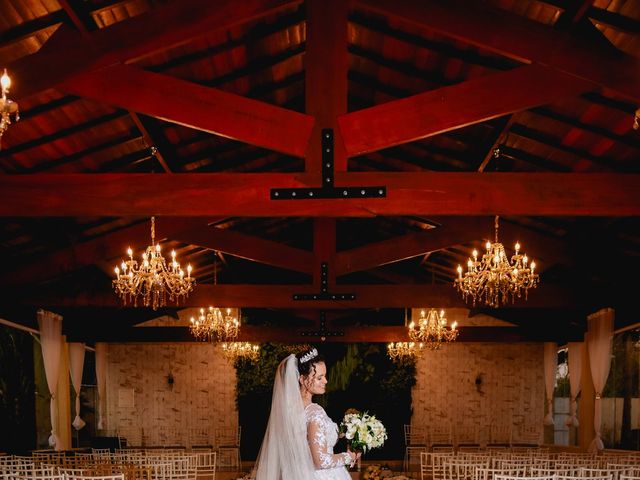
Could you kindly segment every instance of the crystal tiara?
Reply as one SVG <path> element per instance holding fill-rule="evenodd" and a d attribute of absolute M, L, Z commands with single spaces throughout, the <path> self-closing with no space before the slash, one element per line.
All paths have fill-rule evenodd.
<path fill-rule="evenodd" d="M 318 356 L 318 352 L 316 348 L 313 348 L 312 350 L 300 357 L 300 362 L 301 364 L 305 363 Z"/>

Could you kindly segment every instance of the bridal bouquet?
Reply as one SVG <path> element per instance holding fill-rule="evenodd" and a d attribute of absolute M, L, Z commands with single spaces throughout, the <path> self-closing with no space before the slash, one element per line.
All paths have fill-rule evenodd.
<path fill-rule="evenodd" d="M 340 433 L 344 435 L 351 449 L 355 451 L 360 451 L 364 453 L 374 448 L 378 448 L 382 446 L 387 438 L 386 430 L 384 426 L 374 415 L 370 415 L 366 412 L 361 412 L 351 409 L 346 412 L 340 426 Z"/>

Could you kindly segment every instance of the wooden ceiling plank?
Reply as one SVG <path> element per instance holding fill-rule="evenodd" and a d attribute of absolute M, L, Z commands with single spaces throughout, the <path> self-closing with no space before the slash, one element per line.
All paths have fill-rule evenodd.
<path fill-rule="evenodd" d="M 640 175 L 584 173 L 579 174 L 529 173 L 347 172 L 336 174 L 336 184 L 346 186 L 385 185 L 388 191 L 385 199 L 360 199 L 269 200 L 271 188 L 308 188 L 315 181 L 302 174 L 289 173 L 229 174 L 145 174 L 133 173 L 111 174 L 41 174 L 0 176 L 0 216 L 30 217 L 39 216 L 112 216 L 135 217 L 153 215 L 177 216 L 324 217 L 364 217 L 380 215 L 495 215 L 582 216 L 609 216 L 616 217 L 640 215 Z"/>
<path fill-rule="evenodd" d="M 80 35 L 68 39 L 53 49 L 21 58 L 7 67 L 14 78 L 16 86 L 13 92 L 19 99 L 56 86 L 62 81 L 80 73 L 96 70 L 110 65 L 137 60 L 147 55 L 173 47 L 198 37 L 230 28 L 299 4 L 301 0 L 247 0 L 240 2 L 229 0 L 214 2 L 207 0 L 191 0 L 180 2 L 172 2 L 106 28 L 91 33 L 89 40 L 82 40 Z"/>
<path fill-rule="evenodd" d="M 97 72 L 89 72 L 65 81 L 61 88 L 70 93 L 124 108 L 170 122 L 230 138 L 298 157 L 304 157 L 314 121 L 313 117 L 262 102 L 161 74 L 148 72 L 126 65 L 115 65 Z"/>
<path fill-rule="evenodd" d="M 544 66 L 530 65 L 485 76 L 454 85 L 444 87 L 343 115 L 338 120 L 348 156 L 355 156 L 432 136 L 505 115 L 580 94 L 591 87 L 590 83 Z"/>
<path fill-rule="evenodd" d="M 314 255 L 310 252 L 277 242 L 250 235 L 244 234 L 227 229 L 215 228 L 198 228 L 174 235 L 173 239 L 187 244 L 196 245 L 245 259 L 312 275 Z"/>
<path fill-rule="evenodd" d="M 448 37 L 483 48 L 522 62 L 543 64 L 612 90 L 625 97 L 640 103 L 640 60 L 626 54 L 611 55 L 611 50 L 600 43 L 577 37 L 571 34 L 509 12 L 477 8 L 467 2 L 459 1 L 440 2 L 436 0 L 407 0 L 400 2 L 393 0 L 356 0 L 360 8 L 428 29 Z"/>
<path fill-rule="evenodd" d="M 404 308 L 408 305 L 429 305 L 435 308 L 471 308 L 471 304 L 466 305 L 452 284 L 425 284 L 335 285 L 330 293 L 352 293 L 356 295 L 355 300 L 293 300 L 293 294 L 317 294 L 318 290 L 312 285 L 301 285 L 208 284 L 197 286 L 189 297 L 179 303 L 181 308 L 198 307 L 209 304 L 211 298 L 215 298 L 217 307 L 233 307 L 280 308 L 334 310 L 361 308 Z M 86 289 L 70 292 L 67 285 L 64 291 L 41 289 L 22 298 L 12 292 L 12 302 L 16 305 L 33 305 L 44 308 L 65 307 L 116 307 L 121 306 L 119 297 L 110 289 L 102 290 L 95 288 L 90 291 Z M 560 285 L 550 284 L 543 284 L 529 293 L 528 301 L 520 300 L 509 306 L 514 309 L 549 308 L 579 308 L 590 302 L 598 302 L 592 295 L 585 301 L 584 291 L 574 292 Z"/>

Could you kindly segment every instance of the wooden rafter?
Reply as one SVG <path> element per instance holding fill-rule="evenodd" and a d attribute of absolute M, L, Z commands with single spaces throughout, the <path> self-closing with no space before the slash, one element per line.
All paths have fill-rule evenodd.
<path fill-rule="evenodd" d="M 211 298 L 215 298 L 217 307 L 232 307 L 241 305 L 245 307 L 341 310 L 355 308 L 403 308 L 409 305 L 428 305 L 437 308 L 470 308 L 472 304 L 466 305 L 452 284 L 334 285 L 330 293 L 352 293 L 356 295 L 355 300 L 293 300 L 295 294 L 318 294 L 318 289 L 312 285 L 260 285 L 208 284 L 198 286 L 186 300 L 180 303 L 180 307 L 200 307 L 209 303 Z M 30 292 L 29 297 L 21 298 L 13 295 L 12 300 L 19 305 L 30 305 L 56 307 L 118 307 L 120 300 L 110 289 L 89 291 L 69 292 L 67 287 L 63 292 L 53 290 Z M 530 293 L 527 301 L 516 302 L 511 308 L 572 308 L 585 306 L 584 291 L 574 292 L 560 285 L 546 284 L 540 286 Z M 596 303 L 595 297 L 588 300 Z"/>
<path fill-rule="evenodd" d="M 181 242 L 206 248 L 254 261 L 311 275 L 312 273 L 314 257 L 312 253 L 304 250 L 288 246 L 281 243 L 263 239 L 259 237 L 244 234 L 226 229 L 216 228 L 200 228 L 181 232 L 172 238 Z"/>
<path fill-rule="evenodd" d="M 530 65 L 441 88 L 343 115 L 338 119 L 348 155 L 355 156 L 432 136 L 459 128 L 580 94 L 591 88 L 588 82 L 544 66 Z"/>
<path fill-rule="evenodd" d="M 103 330 L 102 331 L 75 329 L 68 331 L 67 342 L 93 342 L 97 341 L 112 342 L 195 342 L 194 338 L 187 327 L 136 327 Z M 551 328 L 533 330 L 516 327 L 461 327 L 457 342 L 507 342 L 556 341 L 559 334 L 557 325 Z M 384 343 L 407 340 L 407 329 L 403 326 L 347 326 L 337 328 L 343 335 L 330 338 L 328 341 L 346 343 L 371 342 Z M 302 334 L 310 328 L 264 327 L 244 325 L 238 340 L 262 343 L 267 342 L 298 343 L 306 338 Z M 559 335 L 566 335 L 569 339 L 579 341 L 585 333 L 579 328 L 572 332 L 561 331 Z"/>
<path fill-rule="evenodd" d="M 386 185 L 387 199 L 291 200 L 272 201 L 269 196 L 272 188 L 302 188 L 312 186 L 315 179 L 308 179 L 302 174 L 275 173 L 251 174 L 45 174 L 0 176 L 0 215 L 24 217 L 41 216 L 146 216 L 152 214 L 170 216 L 290 216 L 365 217 L 379 215 L 455 215 L 626 216 L 640 215 L 640 175 L 628 174 L 482 173 L 392 172 L 347 172 L 336 174 L 336 184 L 344 186 Z"/>
<path fill-rule="evenodd" d="M 298 157 L 304 156 L 314 122 L 312 117 L 255 100 L 160 74 L 148 72 L 128 66 L 116 65 L 97 72 L 91 72 L 78 75 L 64 82 L 60 87 L 70 93 L 114 105 L 192 128 L 223 136 Z"/>

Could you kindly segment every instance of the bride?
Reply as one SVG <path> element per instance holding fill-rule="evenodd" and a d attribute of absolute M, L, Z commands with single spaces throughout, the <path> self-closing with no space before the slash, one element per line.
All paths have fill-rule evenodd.
<path fill-rule="evenodd" d="M 350 451 L 334 454 L 333 447 L 338 439 L 337 425 L 329 418 L 321 406 L 312 402 L 312 395 L 324 394 L 326 386 L 326 366 L 323 358 L 318 354 L 318 350 L 314 348 L 304 354 L 290 355 L 281 362 L 277 370 L 275 378 L 270 417 L 256 464 L 256 480 L 350 480 L 351 477 L 345 467 L 355 464 L 360 454 Z"/>

